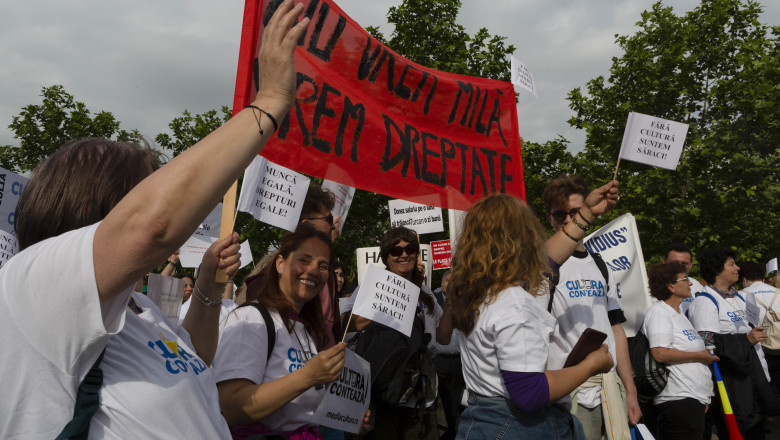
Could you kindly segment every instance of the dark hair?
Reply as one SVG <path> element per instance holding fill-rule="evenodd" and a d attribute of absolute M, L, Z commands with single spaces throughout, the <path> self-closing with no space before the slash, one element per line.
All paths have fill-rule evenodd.
<path fill-rule="evenodd" d="M 552 212 L 555 208 L 559 208 L 567 205 L 569 196 L 573 194 L 581 194 L 584 200 L 589 193 L 588 187 L 584 179 L 576 175 L 562 175 L 557 178 L 549 182 L 545 188 L 542 195 L 542 201 L 548 214 Z"/>
<path fill-rule="evenodd" d="M 314 183 L 310 183 L 305 199 L 302 206 L 301 214 L 299 218 L 299 223 L 314 216 L 318 215 L 320 211 L 325 210 L 331 211 L 335 204 L 335 197 L 333 193 Z"/>
<path fill-rule="evenodd" d="M 20 251 L 45 239 L 101 221 L 125 195 L 142 180 L 159 167 L 156 154 L 147 146 L 143 147 L 127 142 L 116 142 L 101 138 L 87 138 L 68 143 L 39 165 L 24 189 L 15 210 L 15 228 Z"/>
<path fill-rule="evenodd" d="M 680 242 L 676 242 L 671 244 L 667 247 L 664 255 L 664 259 L 668 258 L 669 253 L 673 251 L 680 253 L 688 253 L 691 257 L 693 257 L 691 249 L 686 245 Z"/>
<path fill-rule="evenodd" d="M 726 261 L 730 257 L 736 260 L 736 252 L 732 250 L 723 248 L 711 248 L 703 251 L 699 256 L 699 265 L 701 277 L 709 284 L 714 284 L 717 275 L 723 271 Z"/>
<path fill-rule="evenodd" d="M 406 241 L 407 243 L 419 245 L 419 241 L 416 233 L 412 230 L 402 226 L 391 228 L 385 232 L 380 241 L 380 258 L 384 265 L 388 267 L 388 260 L 390 249 L 402 241 Z M 420 272 L 416 264 L 414 264 L 411 280 L 416 286 L 422 286 L 424 279 L 424 274 Z M 428 295 L 421 292 L 419 299 L 428 309 L 429 314 L 433 313 L 435 305 L 433 299 Z"/>
<path fill-rule="evenodd" d="M 763 281 L 765 274 L 765 267 L 758 263 L 745 261 L 747 262 L 740 262 L 738 266 L 739 266 L 740 270 L 739 269 L 740 280 L 757 281 Z"/>
<path fill-rule="evenodd" d="M 196 281 L 196 277 L 192 273 L 184 272 L 185 273 L 180 273 L 175 275 L 175 278 L 179 279 L 188 278 L 189 278 L 194 282 Z"/>
<path fill-rule="evenodd" d="M 293 331 L 294 325 L 290 317 L 295 310 L 283 293 L 280 286 L 280 275 L 277 269 L 274 258 L 268 265 L 264 276 L 257 282 L 247 282 L 246 300 L 241 307 L 249 305 L 252 301 L 256 300 L 265 307 L 278 312 L 289 333 Z M 308 239 L 317 239 L 325 243 L 328 248 L 330 261 L 335 261 L 335 255 L 333 245 L 328 236 L 307 223 L 297 225 L 295 232 L 286 235 L 282 238 L 281 246 L 277 255 L 281 255 L 285 259 L 300 248 Z M 318 350 L 322 350 L 328 342 L 328 335 L 319 298 L 317 297 L 307 302 L 302 308 L 299 314 L 306 330 L 313 338 Z"/>
<path fill-rule="evenodd" d="M 685 265 L 679 262 L 671 262 L 658 264 L 650 268 L 648 275 L 650 294 L 653 297 L 663 302 L 671 296 L 671 291 L 667 288 L 677 279 L 677 275 L 686 273 L 686 269 Z"/>
<path fill-rule="evenodd" d="M 340 269 L 344 270 L 344 266 L 343 265 L 340 261 L 336 260 L 336 261 L 331 263 L 331 268 L 334 272 L 336 269 Z"/>

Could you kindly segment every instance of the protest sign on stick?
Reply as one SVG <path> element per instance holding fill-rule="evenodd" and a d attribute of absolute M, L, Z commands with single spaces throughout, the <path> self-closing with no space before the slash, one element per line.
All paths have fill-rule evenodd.
<path fill-rule="evenodd" d="M 350 186 L 327 180 L 322 183 L 322 188 L 330 191 L 335 197 L 335 203 L 331 212 L 334 218 L 339 218 L 339 234 L 342 230 L 346 221 L 347 215 L 353 199 L 356 189 Z"/>
<path fill-rule="evenodd" d="M 249 213 L 258 220 L 293 232 L 298 224 L 303 204 L 311 179 L 294 171 L 275 164 L 258 155 L 253 161 L 245 172 L 238 204 L 238 210 Z"/>
<path fill-rule="evenodd" d="M 374 265 L 368 265 L 351 313 L 361 316 L 399 331 L 405 335 L 410 336 L 416 309 L 420 292 L 420 288 L 410 281 L 400 276 Z"/>
<path fill-rule="evenodd" d="M 199 235 L 193 235 L 185 242 L 179 250 L 179 261 L 181 266 L 185 268 L 196 268 L 200 266 L 203 256 L 208 249 L 217 239 L 219 238 Z"/>
<path fill-rule="evenodd" d="M 430 243 L 433 263 L 433 270 L 444 269 L 449 268 L 451 263 L 451 244 L 450 240 L 444 240 L 440 241 L 434 241 Z"/>
<path fill-rule="evenodd" d="M 621 216 L 609 223 L 585 238 L 585 248 L 592 253 L 600 253 L 608 268 L 612 273 L 627 322 L 623 324 L 627 337 L 633 337 L 641 326 L 646 312 L 651 303 L 648 287 L 648 281 L 643 254 L 634 216 L 629 213 Z"/>
<path fill-rule="evenodd" d="M 437 207 L 423 205 L 399 199 L 389 200 L 390 223 L 392 227 L 396 227 L 403 226 L 413 230 L 419 234 L 440 232 L 444 230 L 443 226 L 442 209 Z"/>
<path fill-rule="evenodd" d="M 639 113 L 629 112 L 613 181 L 616 176 L 621 158 L 636 162 L 667 169 L 676 170 L 688 130 L 688 124 L 681 123 Z"/>
<path fill-rule="evenodd" d="M 511 81 L 513 85 L 520 87 L 528 91 L 538 99 L 534 75 L 526 65 L 514 57 L 510 55 L 511 73 Z"/>
<path fill-rule="evenodd" d="M 381 261 L 380 252 L 380 247 L 369 247 L 365 248 L 360 248 L 356 249 L 357 263 L 356 265 L 358 277 L 358 284 L 362 284 L 366 269 L 368 265 L 374 265 L 383 269 L 386 267 Z M 420 261 L 425 265 L 424 284 L 429 287 L 433 268 L 431 253 L 431 246 L 427 244 L 420 244 Z"/>
<path fill-rule="evenodd" d="M 363 426 L 363 419 L 370 402 L 371 392 L 371 377 L 370 364 L 351 350 L 346 349 L 345 356 L 345 365 L 339 378 L 327 385 L 325 394 L 311 419 L 312 423 L 326 426 L 331 428 L 357 434 Z"/>
<path fill-rule="evenodd" d="M 18 252 L 18 242 L 16 237 L 10 233 L 0 229 L 0 268 L 12 257 Z"/>
<path fill-rule="evenodd" d="M 280 127 L 262 150 L 262 155 L 273 162 L 302 173 L 423 204 L 464 210 L 488 194 L 502 192 L 525 198 L 521 151 L 514 87 L 511 83 L 438 71 L 422 66 L 404 58 L 375 39 L 344 13 L 333 0 L 303 0 L 304 13 L 312 20 L 294 52 L 298 86 L 295 102 L 288 114 L 276 115 Z M 255 54 L 265 28 L 280 2 L 276 0 L 246 2 L 233 112 L 251 102 L 256 93 Z"/>
<path fill-rule="evenodd" d="M 17 203 L 24 187 L 29 179 L 2 168 L 0 168 L 0 230 L 15 235 L 14 226 L 14 214 Z"/>

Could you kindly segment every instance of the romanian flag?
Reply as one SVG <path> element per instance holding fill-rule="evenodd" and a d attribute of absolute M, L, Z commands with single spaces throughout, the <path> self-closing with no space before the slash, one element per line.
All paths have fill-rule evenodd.
<path fill-rule="evenodd" d="M 743 440 L 730 404 L 717 362 L 713 362 L 714 369 L 719 393 L 726 423 L 729 431 L 728 436 L 729 440 Z M 726 438 L 719 433 L 718 433 L 719 438 Z"/>

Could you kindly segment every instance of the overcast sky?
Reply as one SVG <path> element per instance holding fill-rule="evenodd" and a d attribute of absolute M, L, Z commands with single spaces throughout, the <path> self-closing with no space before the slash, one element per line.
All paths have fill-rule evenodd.
<path fill-rule="evenodd" d="M 149 139 L 167 130 L 167 124 L 185 109 L 197 114 L 232 102 L 244 2 L 236 0 L 134 0 L 73 0 L 65 1 L 43 0 L 18 1 L 4 0 L 0 5 L 0 144 L 19 145 L 7 126 L 24 105 L 40 102 L 41 87 L 60 84 L 93 112 L 101 110 L 111 111 L 127 130 L 137 128 Z M 614 36 L 634 33 L 642 11 L 651 8 L 653 1 L 647 0 L 464 0 L 458 19 L 471 35 L 484 26 L 492 33 L 507 37 L 507 43 L 517 46 L 515 57 L 523 61 L 535 74 L 539 100 L 526 93 L 521 94 L 518 110 L 520 134 L 526 141 L 545 142 L 560 134 L 571 140 L 573 150 L 580 150 L 584 141 L 584 132 L 570 128 L 566 121 L 573 115 L 566 100 L 567 93 L 599 75 L 608 75 L 612 57 L 620 55 Z M 379 26 L 388 37 L 392 30 L 385 20 L 389 6 L 400 4 L 401 0 L 336 0 L 337 4 L 361 26 Z M 762 23 L 780 25 L 780 0 L 764 0 Z M 680 12 L 692 9 L 699 2 L 678 0 L 665 2 Z"/>

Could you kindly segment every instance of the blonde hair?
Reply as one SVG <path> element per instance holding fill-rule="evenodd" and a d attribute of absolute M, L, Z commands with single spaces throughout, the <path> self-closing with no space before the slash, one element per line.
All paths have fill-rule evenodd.
<path fill-rule="evenodd" d="M 550 271 L 546 251 L 544 230 L 539 220 L 523 201 L 512 196 L 496 193 L 483 199 L 471 207 L 467 213 L 452 264 L 449 292 L 453 325 L 466 334 L 471 332 L 479 315 L 480 306 L 485 302 L 492 303 L 500 292 L 506 288 L 519 285 L 532 294 L 546 286 L 544 273 Z"/>

